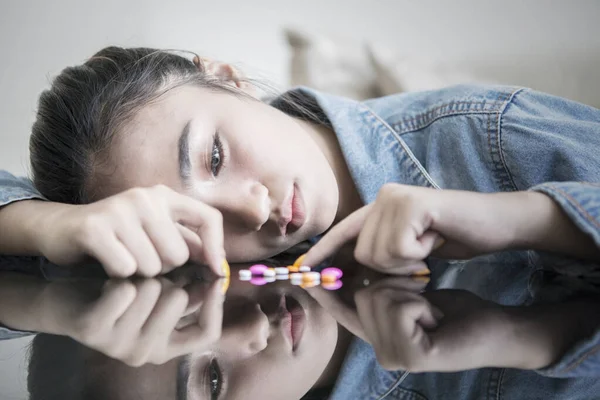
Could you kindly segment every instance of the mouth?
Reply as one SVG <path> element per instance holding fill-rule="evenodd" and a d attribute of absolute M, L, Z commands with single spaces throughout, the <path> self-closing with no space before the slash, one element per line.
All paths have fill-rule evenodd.
<path fill-rule="evenodd" d="M 304 200 L 301 192 L 296 184 L 294 184 L 291 193 L 286 200 L 282 209 L 282 216 L 279 223 L 280 229 L 283 237 L 299 230 L 305 222 L 306 216 Z"/>
<path fill-rule="evenodd" d="M 301 341 L 306 323 L 306 314 L 300 303 L 294 298 L 288 295 L 281 295 L 280 308 L 279 310 L 281 326 L 284 336 L 286 336 L 291 345 L 293 353 L 297 350 Z"/>

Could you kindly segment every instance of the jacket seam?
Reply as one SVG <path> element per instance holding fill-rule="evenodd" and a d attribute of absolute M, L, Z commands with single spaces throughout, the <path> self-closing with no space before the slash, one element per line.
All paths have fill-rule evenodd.
<path fill-rule="evenodd" d="M 519 190 L 514 179 L 513 174 L 508 167 L 506 160 L 505 153 L 503 145 L 504 142 L 502 132 L 502 125 L 504 116 L 508 107 L 513 101 L 516 95 L 525 90 L 522 88 L 518 88 L 511 93 L 509 97 L 505 100 L 503 105 L 499 111 L 499 115 L 496 132 L 497 138 L 498 151 L 500 158 L 501 163 L 506 172 L 510 182 L 515 190 Z"/>
<path fill-rule="evenodd" d="M 546 185 L 546 187 L 559 193 L 574 207 L 576 208 L 580 215 L 586 219 L 586 220 L 600 230 L 600 222 L 597 221 L 583 208 L 581 206 L 571 195 L 559 188 L 550 185 Z"/>

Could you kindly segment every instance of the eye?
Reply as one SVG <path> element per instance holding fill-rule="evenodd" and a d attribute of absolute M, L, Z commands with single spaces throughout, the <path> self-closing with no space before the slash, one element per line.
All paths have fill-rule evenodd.
<path fill-rule="evenodd" d="M 210 388 L 211 400 L 218 400 L 224 386 L 222 370 L 219 365 L 216 359 L 212 359 L 209 365 L 208 372 L 209 384 Z"/>
<path fill-rule="evenodd" d="M 213 144 L 211 154 L 210 164 L 211 172 L 214 177 L 217 177 L 222 167 L 223 163 L 224 156 L 223 152 L 223 148 L 219 133 L 216 133 L 213 138 Z"/>

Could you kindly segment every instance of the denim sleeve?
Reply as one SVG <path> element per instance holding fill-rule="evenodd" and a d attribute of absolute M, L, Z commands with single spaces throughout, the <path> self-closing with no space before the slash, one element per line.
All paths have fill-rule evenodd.
<path fill-rule="evenodd" d="M 522 90 L 513 97 L 506 107 L 501 117 L 498 131 L 500 146 L 500 157 L 514 190 L 534 190 L 550 196 L 564 211 L 579 229 L 593 239 L 594 243 L 600 248 L 600 110 L 575 102 L 530 90 Z M 561 291 L 570 295 L 589 295 L 600 299 L 600 265 L 548 254 L 537 254 L 557 284 L 554 293 Z M 542 375 L 561 378 L 587 376 L 596 376 L 600 374 L 600 326 L 592 335 L 579 341 L 551 366 L 538 371 Z"/>
<path fill-rule="evenodd" d="M 32 183 L 29 179 L 16 177 L 5 171 L 0 171 L 0 207 L 7 205 L 13 202 L 30 199 L 37 199 L 44 200 L 44 198 L 34 187 Z M 38 275 L 42 272 L 37 268 L 33 268 L 31 262 L 17 262 L 21 257 L 4 256 L 0 255 L 0 271 L 12 271 Z M 0 325 L 0 340 L 13 339 L 33 334 L 30 332 L 22 332 L 9 329 Z M 25 257 L 30 261 L 31 257 Z"/>

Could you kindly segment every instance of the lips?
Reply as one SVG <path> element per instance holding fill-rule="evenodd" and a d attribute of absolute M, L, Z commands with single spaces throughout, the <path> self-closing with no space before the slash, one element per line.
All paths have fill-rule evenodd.
<path fill-rule="evenodd" d="M 283 236 L 295 232 L 301 228 L 305 221 L 306 215 L 304 202 L 301 191 L 294 183 L 290 194 L 284 203 L 281 209 L 281 217 L 279 221 L 279 226 Z"/>
<path fill-rule="evenodd" d="M 304 309 L 296 299 L 288 295 L 283 295 L 281 298 L 279 310 L 280 316 L 281 327 L 284 334 L 291 343 L 292 351 L 296 351 L 301 341 L 303 335 L 306 322 L 306 315 Z"/>

